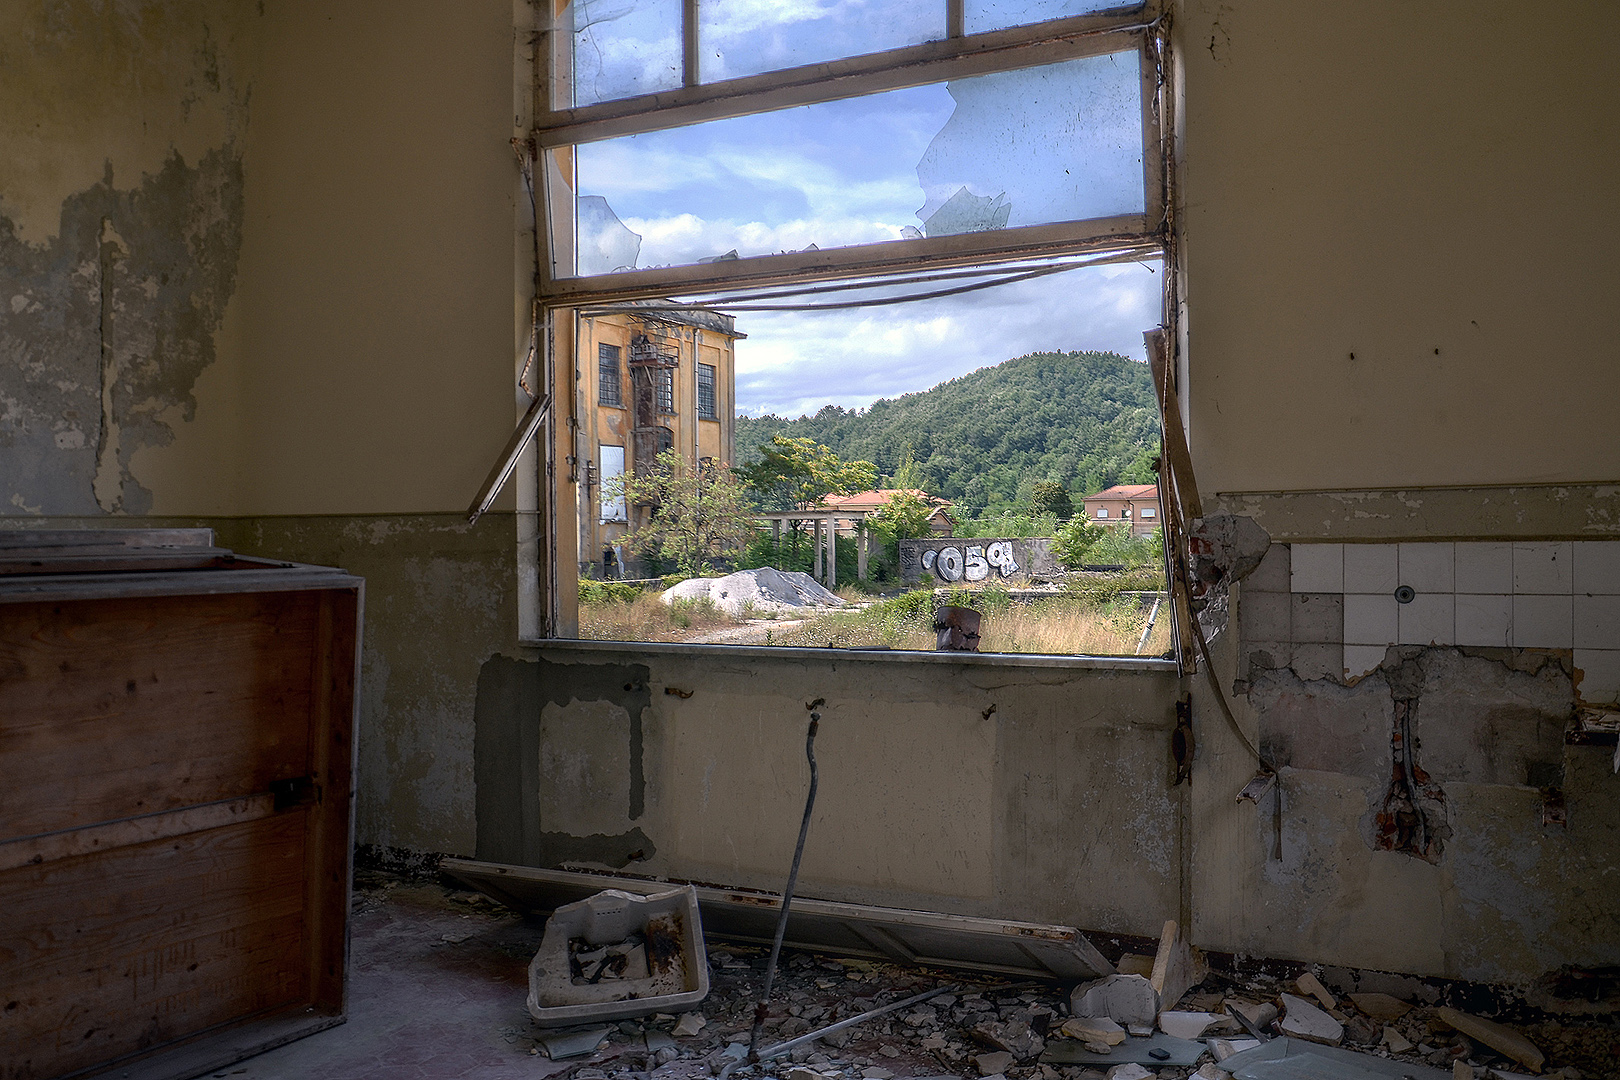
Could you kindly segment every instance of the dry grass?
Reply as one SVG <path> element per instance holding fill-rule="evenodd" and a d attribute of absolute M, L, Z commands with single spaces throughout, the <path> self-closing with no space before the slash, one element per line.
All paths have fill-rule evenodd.
<path fill-rule="evenodd" d="M 972 605 L 982 613 L 980 652 L 1070 655 L 1134 655 L 1149 612 L 1133 601 L 1098 601 L 1081 596 L 1064 596 L 1024 603 L 987 595 Z M 885 646 L 892 649 L 933 651 L 937 639 L 932 627 L 933 597 L 924 592 L 874 604 L 861 611 L 827 613 L 771 637 L 770 644 L 820 647 L 865 648 Z M 1141 656 L 1163 655 L 1170 647 L 1170 625 L 1167 608 L 1162 606 Z"/>
<path fill-rule="evenodd" d="M 677 601 L 669 606 L 663 603 L 657 590 L 649 590 L 630 600 L 609 599 L 579 604 L 581 639 L 662 642 L 682 642 L 721 629 L 742 625 L 741 621 L 716 608 L 709 600 Z"/>

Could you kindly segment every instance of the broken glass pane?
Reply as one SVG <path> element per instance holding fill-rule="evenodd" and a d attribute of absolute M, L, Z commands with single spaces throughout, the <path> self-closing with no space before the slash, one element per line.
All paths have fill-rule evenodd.
<path fill-rule="evenodd" d="M 1015 26 L 1027 25 L 1054 19 L 1108 12 L 1126 12 L 1139 8 L 1141 4 L 1104 0 L 965 0 L 964 20 L 966 33 L 972 34 Z"/>
<path fill-rule="evenodd" d="M 877 52 L 946 37 L 944 0 L 699 0 L 700 80 L 710 82 Z"/>
<path fill-rule="evenodd" d="M 577 152 L 578 275 L 721 261 L 751 256 L 1108 217 L 1144 212 L 1143 136 L 1138 55 L 1135 50 L 579 145 Z"/>
<path fill-rule="evenodd" d="M 572 0 L 574 78 L 572 104 L 580 106 L 676 88 L 682 85 L 682 55 L 681 0 Z"/>

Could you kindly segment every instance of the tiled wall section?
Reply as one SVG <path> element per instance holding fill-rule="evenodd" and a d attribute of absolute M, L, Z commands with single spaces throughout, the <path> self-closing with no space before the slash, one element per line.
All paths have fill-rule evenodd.
<path fill-rule="evenodd" d="M 1565 542 L 1441 542 L 1374 544 L 1300 543 L 1273 546 L 1263 564 L 1244 584 L 1240 612 L 1242 636 L 1246 646 L 1273 649 L 1278 665 L 1291 665 L 1302 678 L 1358 678 L 1381 663 L 1389 646 L 1399 644 L 1572 649 L 1582 701 L 1610 705 L 1620 700 L 1620 541 Z"/>

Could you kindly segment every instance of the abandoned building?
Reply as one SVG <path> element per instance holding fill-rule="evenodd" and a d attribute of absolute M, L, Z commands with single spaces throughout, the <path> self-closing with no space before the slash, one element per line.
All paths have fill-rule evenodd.
<path fill-rule="evenodd" d="M 591 83 L 571 73 L 568 0 L 11 0 L 0 7 L 0 503 L 10 548 L 80 530 L 213 530 L 206 558 L 166 548 L 185 633 L 149 613 L 156 588 L 10 566 L 0 597 L 0 1077 L 197 1074 L 151 1063 L 242 1017 L 281 1017 L 235 1051 L 187 1059 L 211 1076 L 384 1075 L 263 1065 L 361 1038 L 401 1076 L 544 1075 L 525 1035 L 453 1028 L 471 993 L 435 1005 L 425 976 L 410 1007 L 361 1025 L 371 990 L 351 981 L 350 1023 L 225 1067 L 338 1015 L 351 865 L 409 871 L 443 859 L 781 893 L 805 801 L 807 709 L 818 713 L 819 790 L 796 889 L 808 901 L 1079 929 L 1116 963 L 1171 922 L 1206 955 L 1310 966 L 1334 990 L 1446 982 L 1560 1016 L 1612 1024 L 1620 965 L 1620 440 L 1616 440 L 1620 6 L 1590 2 L 1188 0 L 1030 5 L 918 0 L 837 55 L 701 48 L 709 0 L 622 6 L 647 20 L 645 56 L 602 51 Z M 1169 657 L 1007 656 L 578 641 L 576 569 L 602 557 L 601 479 L 638 461 L 645 427 L 697 460 L 732 450 L 733 308 L 762 290 L 802 291 L 861 275 L 915 277 L 1064 260 L 1160 260 L 1166 304 L 1149 340 L 1166 432 L 1158 489 L 1172 552 L 1177 648 Z M 1076 94 L 1104 86 L 1113 122 L 1102 135 L 1065 127 L 931 151 L 926 224 L 755 248 L 732 236 L 667 256 L 621 204 L 611 209 L 648 238 L 600 259 L 575 252 L 577 159 L 618 140 L 948 82 L 959 127 L 1003 122 L 1011 101 L 1056 101 L 1072 72 Z M 355 937 L 355 965 L 386 943 L 440 959 L 457 987 L 486 985 L 450 926 L 389 925 Z M 671 413 L 635 414 L 637 314 L 657 313 L 670 341 Z M 1113 169 L 1095 203 L 1057 190 L 1070 165 Z M 485 1074 L 435 1064 L 432 1054 L 523 1055 Z M 184 849 L 211 860 L 185 877 L 136 856 Z M 1047 203 L 1003 196 L 1023 175 L 1057 176 Z M 231 630 L 210 580 L 240 577 Z M 318 715 L 305 734 L 226 737 Z M 217 905 L 207 924 L 172 913 L 199 899 Z M 226 750 L 277 762 L 236 769 Z"/>
<path fill-rule="evenodd" d="M 1122 484 L 1111 486 L 1084 498 L 1085 516 L 1100 523 L 1125 523 L 1135 535 L 1147 535 L 1160 525 L 1158 485 L 1138 485 Z"/>
<path fill-rule="evenodd" d="M 577 362 L 582 410 L 576 485 L 580 498 L 578 516 L 581 572 L 606 577 L 604 548 L 622 547 L 635 508 L 626 505 L 622 490 L 614 497 L 613 481 L 628 469 L 651 468 L 658 454 L 676 449 L 688 467 L 731 462 L 735 459 L 735 341 L 742 337 L 733 318 L 712 312 L 687 310 L 637 317 L 632 309 L 582 317 L 576 335 L 583 359 Z M 621 569 L 627 555 L 614 554 Z"/>

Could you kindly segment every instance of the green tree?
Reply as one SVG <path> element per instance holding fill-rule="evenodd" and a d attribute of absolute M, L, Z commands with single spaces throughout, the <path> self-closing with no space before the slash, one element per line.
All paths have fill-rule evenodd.
<path fill-rule="evenodd" d="M 736 560 L 756 534 L 755 518 L 747 502 L 745 488 L 729 468 L 719 464 L 692 468 L 673 449 L 657 455 L 655 469 L 640 474 L 621 474 L 603 485 L 602 501 L 610 503 L 622 496 L 629 505 L 653 505 L 650 520 L 627 535 L 625 540 L 638 555 L 656 554 L 673 560 L 684 575 L 701 576 L 713 570 L 713 560 Z"/>
<path fill-rule="evenodd" d="M 1083 516 L 1075 516 L 1057 529 L 1052 548 L 1052 553 L 1059 563 L 1069 569 L 1078 569 L 1084 562 L 1088 552 L 1108 535 L 1108 527 L 1092 523 Z"/>
<path fill-rule="evenodd" d="M 912 539 L 928 536 L 931 531 L 929 518 L 935 508 L 908 490 L 901 490 L 890 496 L 888 501 L 868 518 L 868 523 L 885 543 L 893 543 L 902 539 Z"/>
<path fill-rule="evenodd" d="M 827 447 L 809 438 L 791 438 L 775 434 L 769 442 L 760 446 L 761 460 L 739 471 L 743 479 L 757 494 L 767 509 L 804 509 L 831 494 L 843 495 L 873 489 L 877 479 L 877 468 L 872 462 L 862 460 L 844 461 Z"/>
<path fill-rule="evenodd" d="M 1074 515 L 1074 509 L 1072 498 L 1067 488 L 1060 483 L 1050 480 L 1041 480 L 1034 484 L 1031 491 L 1031 507 L 1035 514 L 1051 514 L 1059 521 L 1066 521 Z"/>
<path fill-rule="evenodd" d="M 892 478 L 891 488 L 901 490 L 922 490 L 925 485 L 922 469 L 916 460 L 912 445 L 908 442 L 905 448 L 904 455 Z"/>

